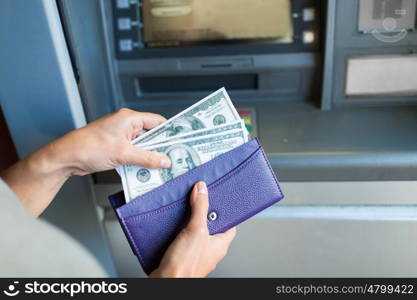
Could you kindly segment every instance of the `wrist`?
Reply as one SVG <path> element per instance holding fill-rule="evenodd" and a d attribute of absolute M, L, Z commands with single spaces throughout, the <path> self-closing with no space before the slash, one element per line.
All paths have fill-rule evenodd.
<path fill-rule="evenodd" d="M 71 169 L 62 157 L 53 144 L 48 144 L 26 158 L 20 161 L 2 173 L 2 177 L 27 209 L 35 216 L 39 216 L 49 204 L 64 183 L 71 175 Z"/>
<path fill-rule="evenodd" d="M 61 173 L 68 177 L 73 176 L 82 176 L 91 173 L 87 166 L 94 160 L 95 156 L 100 154 L 95 152 L 97 148 L 98 141 L 91 142 L 91 137 L 88 136 L 88 131 L 82 129 L 78 129 L 47 145 L 48 151 L 53 159 L 54 165 L 59 169 Z M 98 149 L 99 152 L 101 149 Z"/>
<path fill-rule="evenodd" d="M 72 165 L 68 159 L 70 157 L 67 152 L 67 150 L 62 147 L 59 139 L 43 147 L 37 151 L 27 158 L 28 169 L 38 174 L 40 178 L 53 176 L 55 178 L 60 181 L 65 181 L 72 175 L 73 171 Z"/>

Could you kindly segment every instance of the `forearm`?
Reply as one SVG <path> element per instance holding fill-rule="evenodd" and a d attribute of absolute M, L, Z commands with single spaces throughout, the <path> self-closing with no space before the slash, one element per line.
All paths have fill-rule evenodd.
<path fill-rule="evenodd" d="M 165 119 L 161 116 L 149 113 L 139 113 L 127 109 L 123 109 L 115 113 L 99 119 L 80 129 L 71 132 L 59 139 L 45 146 L 27 158 L 19 162 L 0 175 L 33 215 L 38 216 L 45 210 L 64 183 L 72 175 L 85 175 L 97 172 L 113 169 L 119 165 L 131 164 L 149 168 L 166 168 L 170 166 L 169 158 L 163 154 L 143 150 L 132 146 L 131 140 L 144 130 L 148 130 L 162 123 Z"/>
<path fill-rule="evenodd" d="M 1 177 L 9 186 L 14 192 L 23 204 L 34 216 L 38 216 L 43 212 L 53 199 L 59 190 L 71 174 L 71 170 L 67 162 L 64 161 L 64 153 L 60 150 L 59 140 L 40 149 L 25 159 L 17 163 L 2 173 Z"/>

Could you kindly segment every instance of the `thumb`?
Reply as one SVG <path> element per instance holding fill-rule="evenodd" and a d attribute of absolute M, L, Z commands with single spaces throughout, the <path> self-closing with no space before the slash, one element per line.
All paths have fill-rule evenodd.
<path fill-rule="evenodd" d="M 191 208 L 191 216 L 190 221 L 187 227 L 191 230 L 200 230 L 202 229 L 207 230 L 207 217 L 209 204 L 208 199 L 208 193 L 206 184 L 201 181 L 195 185 L 191 194 L 190 200 Z"/>
<path fill-rule="evenodd" d="M 147 168 L 168 168 L 171 166 L 171 162 L 168 156 L 162 153 L 148 151 L 129 145 L 122 153 L 120 160 L 121 160 L 121 164 L 126 165 L 126 164 L 139 166 Z"/>

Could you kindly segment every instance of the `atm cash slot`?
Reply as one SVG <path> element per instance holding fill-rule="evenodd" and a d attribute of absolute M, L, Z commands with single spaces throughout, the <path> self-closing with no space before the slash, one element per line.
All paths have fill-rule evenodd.
<path fill-rule="evenodd" d="M 163 93 L 182 92 L 205 91 L 209 91 L 215 89 L 216 87 L 227 86 L 229 90 L 253 90 L 258 88 L 258 74 L 235 74 L 233 75 L 215 75 L 193 76 L 165 77 L 158 77 L 138 78 L 136 79 L 138 88 L 137 93 L 139 95 L 143 93 Z"/>
<path fill-rule="evenodd" d="M 137 98 L 161 95 L 166 98 L 167 95 L 172 99 L 173 94 L 183 93 L 184 95 L 194 92 L 198 92 L 207 93 L 218 88 L 223 86 L 232 92 L 239 92 L 256 93 L 263 92 L 272 93 L 277 96 L 287 96 L 288 101 L 293 98 L 290 97 L 310 94 L 311 89 L 314 84 L 314 71 L 309 72 L 297 70 L 284 70 L 280 71 L 256 73 L 200 75 L 180 76 L 158 76 L 146 77 L 140 76 L 133 78 L 133 85 L 130 79 L 122 80 L 125 92 L 128 93 L 134 85 L 134 95 L 126 94 L 127 98 L 134 100 Z"/>
<path fill-rule="evenodd" d="M 193 59 L 185 60 L 181 60 L 179 63 L 179 68 L 189 70 L 210 69 L 214 69 L 223 68 L 229 69 L 234 68 L 248 68 L 253 67 L 254 63 L 252 58 L 242 58 L 240 59 L 216 59 L 202 60 L 198 59 L 198 60 Z"/>

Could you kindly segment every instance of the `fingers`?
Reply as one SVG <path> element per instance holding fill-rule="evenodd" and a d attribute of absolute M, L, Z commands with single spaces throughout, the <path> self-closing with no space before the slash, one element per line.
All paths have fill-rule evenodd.
<path fill-rule="evenodd" d="M 151 113 L 145 112 L 139 112 L 125 108 L 121 108 L 116 114 L 120 117 L 126 120 L 132 124 L 136 132 L 134 133 L 138 133 L 139 131 L 151 129 L 157 126 L 166 121 L 166 118 L 158 114 Z"/>
<path fill-rule="evenodd" d="M 147 151 L 142 149 L 137 148 L 129 144 L 124 151 L 122 155 L 120 164 L 124 165 L 126 164 L 139 166 L 147 168 L 166 168 L 170 167 L 171 163 L 169 157 L 164 154 L 156 152 Z"/>
<path fill-rule="evenodd" d="M 150 115 L 143 116 L 142 119 L 143 129 L 151 129 L 157 126 L 166 121 L 166 120 L 163 116 L 154 114 L 150 114 Z"/>
<path fill-rule="evenodd" d="M 166 118 L 158 114 L 146 112 L 139 112 L 132 110 L 124 108 L 119 111 L 120 114 L 126 114 L 125 118 L 128 118 L 133 121 L 137 121 L 141 123 L 143 129 L 150 129 L 166 121 Z"/>
<path fill-rule="evenodd" d="M 160 115 L 149 113 L 143 113 L 136 112 L 132 113 L 130 124 L 132 125 L 133 131 L 133 138 L 135 138 L 139 136 L 148 130 L 153 128 L 161 124 L 166 121 L 166 119 Z"/>
<path fill-rule="evenodd" d="M 163 117 L 159 115 L 156 115 L 152 116 L 146 116 L 134 119 L 131 121 L 133 126 L 133 136 L 129 139 L 132 140 L 143 134 L 148 130 L 153 128 L 163 123 L 166 119 Z"/>
<path fill-rule="evenodd" d="M 191 208 L 191 216 L 190 221 L 187 227 L 191 230 L 207 230 L 207 217 L 209 204 L 208 199 L 208 192 L 207 187 L 205 183 L 200 181 L 195 185 L 191 194 L 190 200 Z"/>
<path fill-rule="evenodd" d="M 147 151 L 137 148 L 131 145 L 123 146 L 121 153 L 119 153 L 118 163 L 122 165 L 126 164 L 139 166 L 147 168 L 167 168 L 171 166 L 170 159 L 165 154 Z M 143 130 L 152 129 L 167 120 L 162 116 L 157 114 L 151 113 L 136 112 L 136 111 L 125 108 L 120 108 L 116 115 L 129 123 L 131 130 L 128 132 L 127 137 L 129 141 L 136 137 L 144 132 Z"/>
<path fill-rule="evenodd" d="M 167 120 L 162 116 L 158 114 L 147 112 L 140 112 L 136 111 L 126 108 L 120 108 L 116 113 L 124 118 L 137 119 L 146 118 L 150 118 L 160 120 L 163 122 Z"/>

